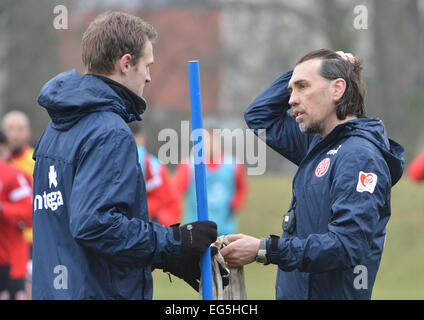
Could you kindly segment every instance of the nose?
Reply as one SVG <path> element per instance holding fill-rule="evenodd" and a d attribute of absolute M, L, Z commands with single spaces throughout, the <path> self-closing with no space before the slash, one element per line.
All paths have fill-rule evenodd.
<path fill-rule="evenodd" d="M 299 105 L 299 98 L 292 92 L 290 96 L 289 102 L 287 103 L 293 107 Z"/>
<path fill-rule="evenodd" d="M 151 77 L 149 68 L 147 68 L 146 77 L 145 81 L 146 83 L 150 83 L 151 81 Z"/>

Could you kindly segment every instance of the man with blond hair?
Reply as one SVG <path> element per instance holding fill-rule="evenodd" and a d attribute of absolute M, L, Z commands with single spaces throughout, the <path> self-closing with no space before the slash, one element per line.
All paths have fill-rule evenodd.
<path fill-rule="evenodd" d="M 214 222 L 200 221 L 181 226 L 175 225 L 168 227 L 149 221 L 145 185 L 137 154 L 137 147 L 127 123 L 140 119 L 147 106 L 142 96 L 145 85 L 151 82 L 150 69 L 154 61 L 153 44 L 156 37 L 155 29 L 139 17 L 119 12 L 109 12 L 99 16 L 89 25 L 82 38 L 82 59 L 85 66 L 85 75 L 73 70 L 59 74 L 44 85 L 38 98 L 38 103 L 46 109 L 51 119 L 35 149 L 34 202 L 33 299 L 151 299 L 153 294 L 152 268 L 161 268 L 182 278 L 197 290 L 199 283 L 199 257 L 216 238 L 217 228 Z"/>

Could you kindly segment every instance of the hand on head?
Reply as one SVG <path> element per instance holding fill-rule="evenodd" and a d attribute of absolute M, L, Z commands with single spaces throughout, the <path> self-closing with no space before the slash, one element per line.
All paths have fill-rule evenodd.
<path fill-rule="evenodd" d="M 340 55 L 343 59 L 348 61 L 353 64 L 356 62 L 356 58 L 350 53 L 346 53 L 342 51 L 337 51 L 336 53 Z"/>

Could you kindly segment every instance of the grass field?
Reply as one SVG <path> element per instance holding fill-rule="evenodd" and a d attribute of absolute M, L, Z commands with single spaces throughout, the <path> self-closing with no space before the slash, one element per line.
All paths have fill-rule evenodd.
<path fill-rule="evenodd" d="M 424 269 L 424 184 L 415 184 L 403 178 L 392 190 L 392 216 L 387 227 L 387 237 L 386 244 L 373 292 L 373 299 L 424 299 L 424 278 L 421 273 Z M 250 189 L 248 201 L 244 209 L 240 214 L 240 232 L 259 237 L 266 237 L 270 234 L 280 235 L 282 215 L 288 207 L 291 196 L 291 177 L 278 175 L 250 176 Z M 277 267 L 273 265 L 263 266 L 253 263 L 244 267 L 248 299 L 266 300 L 275 298 L 274 286 Z M 199 299 L 198 294 L 181 280 L 173 276 L 171 284 L 167 274 L 158 270 L 153 273 L 154 281 L 154 299 L 167 300 L 192 299 Z"/>

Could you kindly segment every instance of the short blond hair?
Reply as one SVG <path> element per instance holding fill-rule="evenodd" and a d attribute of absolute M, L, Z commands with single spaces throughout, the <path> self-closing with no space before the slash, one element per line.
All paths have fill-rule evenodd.
<path fill-rule="evenodd" d="M 82 60 L 87 73 L 109 75 L 114 72 L 116 61 L 127 53 L 131 55 L 131 65 L 136 65 L 141 56 L 147 41 L 154 42 L 157 37 L 157 32 L 152 26 L 140 18 L 123 12 L 109 11 L 98 16 L 92 21 L 83 35 L 82 40 Z"/>

